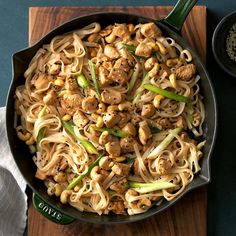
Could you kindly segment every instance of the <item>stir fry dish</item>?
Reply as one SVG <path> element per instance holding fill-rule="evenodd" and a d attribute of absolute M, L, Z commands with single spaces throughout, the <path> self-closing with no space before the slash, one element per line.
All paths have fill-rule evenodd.
<path fill-rule="evenodd" d="M 184 48 L 173 39 L 164 35 L 158 26 L 152 22 L 139 24 L 114 24 L 103 28 L 96 22 L 81 29 L 54 37 L 49 44 L 43 45 L 34 56 L 24 74 L 25 83 L 17 87 L 15 93 L 15 106 L 16 118 L 15 127 L 18 138 L 28 146 L 37 169 L 35 177 L 43 181 L 49 195 L 59 197 L 62 204 L 69 204 L 80 211 L 94 212 L 100 215 L 112 213 L 133 215 L 143 213 L 152 207 L 174 199 L 183 192 L 201 168 L 199 162 L 203 154 L 204 141 L 202 137 L 205 112 L 199 85 L 199 76 L 190 51 Z"/>

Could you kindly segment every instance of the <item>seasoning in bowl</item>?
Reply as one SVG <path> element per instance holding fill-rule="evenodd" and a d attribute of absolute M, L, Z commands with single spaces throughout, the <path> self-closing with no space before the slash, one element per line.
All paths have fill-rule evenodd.
<path fill-rule="evenodd" d="M 230 29 L 228 35 L 227 34 L 226 45 L 226 51 L 228 55 L 231 60 L 236 61 L 236 22 Z"/>

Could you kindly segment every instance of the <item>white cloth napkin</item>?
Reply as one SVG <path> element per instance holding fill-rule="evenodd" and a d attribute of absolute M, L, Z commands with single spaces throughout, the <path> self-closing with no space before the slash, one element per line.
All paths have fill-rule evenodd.
<path fill-rule="evenodd" d="M 5 127 L 5 106 L 0 109 L 0 153 L 1 151 L 0 160 L 0 236 L 22 236 L 24 232 L 26 225 L 26 221 L 27 201 L 27 197 L 25 193 L 26 183 L 20 173 L 15 163 L 10 151 L 7 139 Z"/>

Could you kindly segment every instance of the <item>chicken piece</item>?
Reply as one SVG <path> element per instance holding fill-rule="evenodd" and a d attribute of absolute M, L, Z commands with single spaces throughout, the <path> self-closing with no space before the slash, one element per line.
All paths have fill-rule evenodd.
<path fill-rule="evenodd" d="M 109 176 L 110 172 L 106 170 L 102 169 L 100 169 L 100 174 L 101 174 L 103 178 L 102 179 L 103 181 Z"/>
<path fill-rule="evenodd" d="M 108 78 L 109 73 L 107 69 L 106 69 L 102 66 L 101 65 L 98 69 L 98 77 L 101 85 L 104 86 L 108 86 L 111 82 Z"/>
<path fill-rule="evenodd" d="M 114 105 L 112 104 L 117 104 L 121 103 L 122 99 L 122 97 L 121 93 L 114 90 L 110 90 L 104 89 L 102 93 L 101 94 L 101 98 L 103 103 L 109 104 Z"/>
<path fill-rule="evenodd" d="M 111 59 L 117 59 L 120 55 L 116 48 L 109 44 L 105 46 L 104 50 L 104 54 Z"/>
<path fill-rule="evenodd" d="M 110 202 L 108 206 L 108 210 L 114 212 L 116 214 L 125 214 L 125 207 L 123 201 L 113 201 L 111 202 Z"/>
<path fill-rule="evenodd" d="M 135 59 L 134 58 L 128 51 L 126 48 L 122 47 L 123 48 L 118 49 L 120 54 L 122 58 L 126 59 L 128 63 L 131 67 L 134 67 L 136 63 Z"/>
<path fill-rule="evenodd" d="M 117 69 L 113 68 L 110 73 L 108 77 L 109 79 L 110 80 L 119 84 L 123 85 L 128 82 L 129 78 L 126 72 L 125 72 L 121 69 Z"/>
<path fill-rule="evenodd" d="M 83 97 L 82 104 L 82 109 L 88 113 L 92 113 L 96 111 L 98 106 L 98 100 L 94 97 L 90 97 L 92 96 L 84 98 Z"/>
<path fill-rule="evenodd" d="M 186 130 L 187 129 L 187 125 L 186 120 L 182 117 L 184 116 L 178 116 L 176 123 L 176 127 L 178 127 L 182 128 Z"/>
<path fill-rule="evenodd" d="M 88 124 L 89 120 L 85 114 L 81 111 L 78 110 L 74 113 L 73 118 L 73 122 L 77 127 L 82 128 L 87 124 Z"/>
<path fill-rule="evenodd" d="M 116 192 L 120 194 L 123 194 L 127 189 L 127 179 L 122 179 L 122 180 L 115 182 L 110 186 L 110 189 L 115 191 Z"/>
<path fill-rule="evenodd" d="M 136 158 L 134 161 L 133 168 L 135 176 L 140 176 L 139 165 L 138 161 Z"/>
<path fill-rule="evenodd" d="M 113 165 L 112 170 L 116 175 L 127 177 L 129 175 L 130 169 L 130 165 L 122 163 L 117 163 Z"/>
<path fill-rule="evenodd" d="M 141 28 L 140 30 L 143 35 L 147 38 L 156 38 L 161 36 L 162 34 L 161 30 L 159 28 L 156 24 L 152 23 L 145 23 L 147 24 L 142 24 Z"/>
<path fill-rule="evenodd" d="M 130 39 L 130 33 L 126 25 L 124 24 L 117 24 L 113 29 L 113 34 L 122 39 L 126 42 L 127 41 Z"/>
<path fill-rule="evenodd" d="M 56 103 L 57 99 L 57 94 L 52 90 L 48 92 L 43 98 L 43 102 L 48 105 L 51 105 Z"/>
<path fill-rule="evenodd" d="M 61 101 L 61 105 L 65 113 L 72 115 L 73 115 L 73 113 L 79 109 L 81 109 L 82 100 L 80 96 L 77 94 L 71 94 L 65 93 L 67 94 L 64 94 L 62 99 Z"/>
<path fill-rule="evenodd" d="M 169 129 L 173 128 L 173 124 L 170 122 L 168 118 L 158 118 L 156 121 L 157 124 L 161 126 L 161 128 L 165 129 Z"/>
<path fill-rule="evenodd" d="M 61 66 L 62 65 L 57 64 L 53 64 L 49 67 L 48 72 L 50 75 L 56 75 L 60 72 Z"/>
<path fill-rule="evenodd" d="M 131 135 L 135 137 L 137 133 L 136 130 L 135 126 L 130 122 L 128 123 L 121 129 L 127 132 Z"/>
<path fill-rule="evenodd" d="M 131 117 L 131 115 L 127 112 L 120 112 L 119 115 L 120 115 L 120 119 L 118 125 L 121 129 L 122 128 L 130 121 Z"/>
<path fill-rule="evenodd" d="M 121 150 L 123 153 L 134 152 L 134 144 L 138 143 L 136 141 L 133 137 L 129 136 L 127 137 L 121 138 L 120 141 Z"/>
<path fill-rule="evenodd" d="M 151 46 L 144 43 L 140 43 L 137 47 L 135 51 L 135 55 L 142 57 L 143 57 L 147 58 L 151 56 L 152 51 L 152 47 Z"/>
<path fill-rule="evenodd" d="M 176 75 L 177 79 L 183 80 L 186 81 L 190 80 L 195 74 L 196 72 L 196 66 L 193 64 L 189 64 L 182 66 L 176 69 Z"/>
<path fill-rule="evenodd" d="M 146 121 L 142 121 L 144 122 L 140 122 L 139 133 L 139 138 L 140 142 L 144 145 L 146 144 L 148 139 L 152 137 L 151 131 Z"/>
<path fill-rule="evenodd" d="M 153 104 L 144 104 L 142 108 L 141 115 L 142 117 L 147 118 L 148 118 L 154 115 L 155 113 L 155 108 Z"/>
<path fill-rule="evenodd" d="M 120 117 L 118 113 L 114 111 L 113 112 L 105 113 L 105 115 L 103 117 L 103 121 L 106 126 L 106 127 L 110 128 L 114 126 L 120 121 Z"/>
<path fill-rule="evenodd" d="M 109 155 L 117 157 L 120 156 L 121 150 L 120 144 L 119 141 L 114 141 L 116 142 L 112 141 L 114 142 L 109 142 L 105 144 L 105 148 L 106 150 L 109 154 Z"/>
<path fill-rule="evenodd" d="M 65 83 L 65 89 L 68 90 L 73 91 L 77 89 L 78 87 L 78 83 L 77 85 L 76 79 L 69 77 L 70 78 L 66 78 Z"/>
<path fill-rule="evenodd" d="M 172 166 L 172 164 L 169 159 L 165 159 L 161 158 L 158 163 L 158 171 L 160 174 L 164 174 L 168 172 L 168 171 Z"/>
<path fill-rule="evenodd" d="M 39 74 L 37 78 L 34 83 L 34 85 L 36 89 L 37 90 L 41 90 L 45 91 L 46 90 L 50 87 L 50 83 L 51 83 L 53 78 L 52 76 L 48 76 L 44 74 Z"/>
<path fill-rule="evenodd" d="M 130 67 L 128 62 L 127 59 L 126 59 L 122 57 L 117 60 L 116 61 L 113 68 L 116 69 L 122 70 L 123 71 L 127 73 L 130 71 Z"/>

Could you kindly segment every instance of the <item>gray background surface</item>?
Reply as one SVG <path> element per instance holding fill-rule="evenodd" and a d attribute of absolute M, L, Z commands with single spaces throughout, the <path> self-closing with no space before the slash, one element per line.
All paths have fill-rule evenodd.
<path fill-rule="evenodd" d="M 208 9 L 207 26 L 208 34 L 207 67 L 215 88 L 219 112 L 219 125 L 218 137 L 212 159 L 212 181 L 208 188 L 208 235 L 222 235 L 227 236 L 236 235 L 236 164 L 236 125 L 236 81 L 221 70 L 214 60 L 211 48 L 211 40 L 214 29 L 221 18 L 232 11 L 236 11 L 236 0 L 199 0 L 198 5 L 207 5 Z M 29 1 L 23 0 L 0 0 L 0 20 L 1 24 L 0 31 L 0 107 L 5 105 L 7 92 L 11 79 L 11 55 L 15 52 L 27 46 L 28 38 L 28 8 L 31 6 L 82 6 L 129 5 L 148 5 L 152 6 L 165 5 L 174 5 L 177 1 L 165 0 L 125 0 L 121 1 L 115 0 L 111 1 L 107 0 L 88 1 L 74 0 Z"/>

